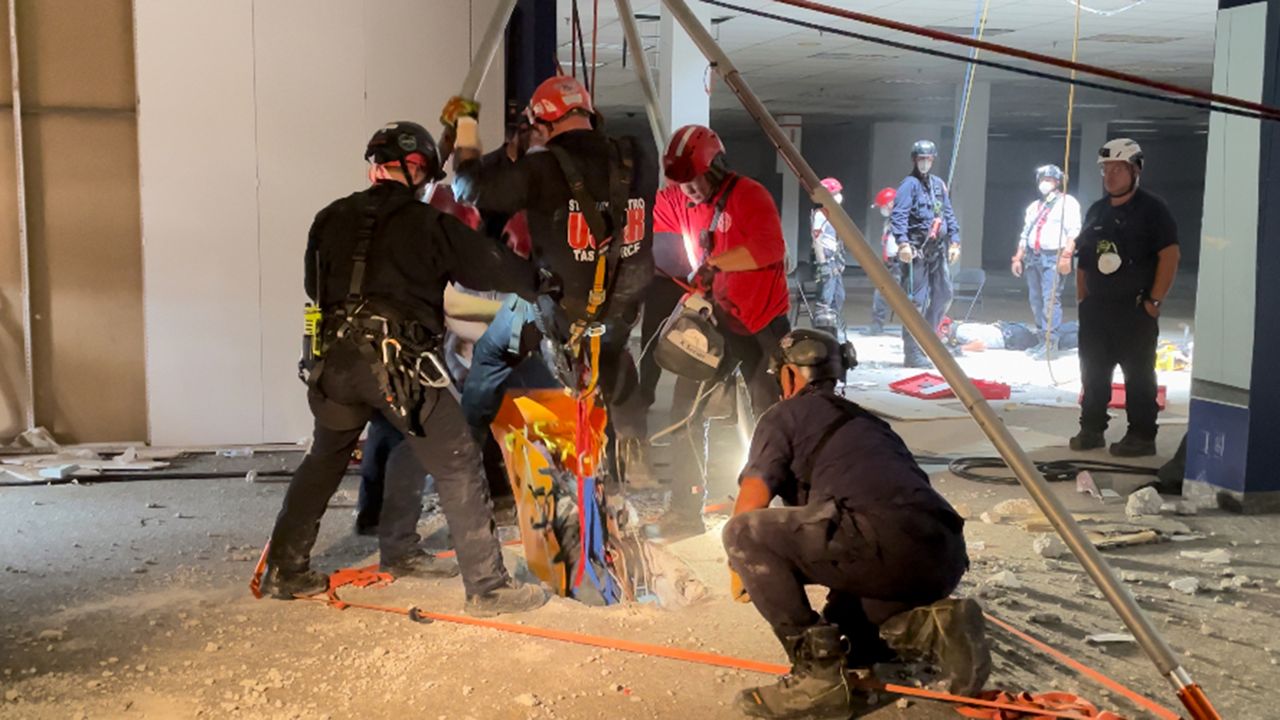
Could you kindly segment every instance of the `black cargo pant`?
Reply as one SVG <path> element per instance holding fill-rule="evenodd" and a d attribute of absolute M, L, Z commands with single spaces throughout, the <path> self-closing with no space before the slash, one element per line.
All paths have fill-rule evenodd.
<path fill-rule="evenodd" d="M 860 510 L 841 509 L 833 500 L 798 507 L 770 508 L 743 513 L 729 520 L 722 535 L 731 568 L 739 574 L 753 603 L 786 648 L 792 647 L 787 641 L 823 619 L 838 626 L 850 642 L 849 665 L 864 667 L 892 656 L 879 635 L 879 626 L 894 615 L 941 600 L 955 590 L 968 565 L 962 529 L 963 521 L 950 512 L 907 507 Z M 811 608 L 804 585 L 820 585 L 828 588 L 827 602 L 821 616 Z"/>
<path fill-rule="evenodd" d="M 268 563 L 286 573 L 307 570 L 323 513 L 341 481 L 365 423 L 378 411 L 405 435 L 404 443 L 413 454 L 391 453 L 392 463 L 398 455 L 413 460 L 433 476 L 450 532 L 468 597 L 502 586 L 510 579 L 502 561 L 488 488 L 483 475 L 480 454 L 455 399 L 446 389 L 430 390 L 420 411 L 425 437 L 409 435 L 405 422 L 387 407 L 373 371 L 354 344 L 340 341 L 330 349 L 307 397 L 315 420 L 313 444 L 292 478 L 273 531 Z M 421 511 L 423 475 L 389 466 L 379 529 L 382 564 L 396 563 L 414 551 L 420 538 L 415 530 Z"/>
<path fill-rule="evenodd" d="M 1124 373 L 1128 432 L 1141 440 L 1154 440 L 1157 433 L 1157 378 L 1155 370 L 1155 360 L 1158 337 L 1158 322 L 1135 300 L 1113 300 L 1089 296 L 1079 304 L 1079 356 L 1082 376 L 1081 429 L 1088 432 L 1105 432 L 1109 419 L 1107 409 L 1112 393 L 1111 386 L 1115 367 L 1119 365 Z"/>
<path fill-rule="evenodd" d="M 911 243 L 917 253 L 911 263 L 899 263 L 902 282 L 911 300 L 928 324 L 931 330 L 936 332 L 937 327 L 950 308 L 953 297 L 953 289 L 947 255 L 948 241 L 944 238 Z M 904 351 L 904 363 L 909 367 L 921 367 L 927 365 L 929 361 L 926 355 L 904 324 L 902 332 Z"/>

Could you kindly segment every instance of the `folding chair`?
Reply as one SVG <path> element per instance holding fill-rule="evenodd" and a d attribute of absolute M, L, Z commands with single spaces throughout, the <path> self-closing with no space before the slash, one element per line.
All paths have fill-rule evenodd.
<path fill-rule="evenodd" d="M 986 278 L 985 270 L 978 268 L 960 268 L 953 277 L 953 302 L 960 302 L 969 301 L 969 306 L 962 321 L 968 321 L 974 308 L 980 301 Z"/>

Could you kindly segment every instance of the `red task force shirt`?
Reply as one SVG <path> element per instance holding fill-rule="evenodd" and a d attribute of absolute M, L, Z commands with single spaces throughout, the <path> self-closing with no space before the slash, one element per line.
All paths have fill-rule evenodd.
<path fill-rule="evenodd" d="M 789 309 L 789 293 L 784 271 L 785 244 L 778 210 L 768 189 L 749 177 L 740 176 L 729 197 L 714 236 L 712 255 L 716 256 L 736 247 L 745 246 L 759 266 L 757 270 L 716 273 L 711 292 L 716 304 L 728 317 L 730 329 L 739 334 L 755 334 Z M 707 202 L 693 205 L 677 185 L 669 185 L 658 192 L 654 209 L 654 233 L 675 233 L 684 236 L 696 269 L 704 259 L 698 240 L 700 233 L 710 225 L 718 195 Z"/>

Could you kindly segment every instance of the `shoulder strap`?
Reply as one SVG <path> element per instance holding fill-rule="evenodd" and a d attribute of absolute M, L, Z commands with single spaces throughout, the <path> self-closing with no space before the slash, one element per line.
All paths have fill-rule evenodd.
<path fill-rule="evenodd" d="M 709 244 L 714 242 L 714 234 L 719 224 L 722 215 L 726 207 L 730 196 L 740 178 L 736 173 L 730 175 L 726 181 L 724 190 L 717 199 L 715 204 L 712 218 L 705 237 L 705 241 Z M 704 252 L 709 255 L 713 247 L 704 247 Z"/>
<path fill-rule="evenodd" d="M 597 242 L 596 255 L 597 259 L 596 276 L 587 305 L 588 318 L 594 321 L 606 301 L 606 290 L 611 284 L 625 238 L 613 236 L 625 232 L 627 208 L 634 169 L 634 161 L 631 143 L 610 139 L 609 172 L 610 227 L 597 207 L 597 200 L 587 191 L 585 181 L 575 162 L 563 148 L 556 145 L 547 146 L 557 161 L 590 232 Z"/>
<path fill-rule="evenodd" d="M 352 266 L 348 296 L 349 300 L 363 296 L 368 251 L 373 237 L 377 222 L 377 203 L 367 197 L 362 213 L 361 226 L 356 235 L 357 241 L 352 256 Z"/>

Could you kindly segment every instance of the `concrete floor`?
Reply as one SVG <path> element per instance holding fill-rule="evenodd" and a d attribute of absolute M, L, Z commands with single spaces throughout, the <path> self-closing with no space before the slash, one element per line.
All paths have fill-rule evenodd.
<path fill-rule="evenodd" d="M 765 677 L 447 624 L 416 625 L 398 617 L 354 610 L 339 612 L 310 603 L 252 600 L 246 585 L 285 488 L 233 479 L 0 488 L 0 714 L 0 718 L 418 718 L 730 718 L 734 692 Z M 1280 653 L 1280 575 L 1275 517 L 1236 517 L 1212 509 L 1193 516 L 1142 518 L 1135 525 L 1194 532 L 1193 539 L 1106 551 L 1113 567 L 1226 717 L 1263 720 L 1280 700 L 1275 680 Z M 966 481 L 930 465 L 935 484 L 966 516 L 973 567 L 960 592 L 980 598 L 992 613 L 1170 708 L 1177 701 L 1134 644 L 1092 645 L 1085 636 L 1124 629 L 1073 559 L 1040 557 L 1031 547 L 1038 533 L 1021 529 L 1018 516 L 993 517 L 997 503 L 1026 496 L 1017 486 Z M 722 516 L 703 534 L 667 544 L 711 590 L 710 598 L 678 611 L 632 605 L 593 610 L 562 599 L 511 621 L 778 662 L 783 654 L 752 607 L 730 602 L 718 529 Z M 1024 402 L 1073 394 L 1070 357 L 1055 361 L 1056 388 L 1045 364 L 1009 353 L 986 353 L 961 359 L 974 377 L 991 375 L 1015 385 L 1014 397 L 996 408 L 1041 459 L 1078 456 L 1063 446 L 1075 427 L 1075 410 Z M 1122 698 L 1051 662 L 1008 634 L 992 628 L 997 663 L 989 686 L 1015 690 L 1076 692 L 1129 718 L 1149 717 Z M 367 563 L 376 556 L 375 542 L 350 534 L 354 482 L 348 480 L 323 523 L 315 562 L 322 570 Z M 894 422 L 917 453 L 984 454 L 981 436 L 970 419 Z M 463 601 L 458 581 L 405 580 L 381 590 L 352 591 L 351 598 L 458 613 Z M 893 338 L 857 339 L 865 361 L 851 379 L 853 397 L 906 372 L 895 365 Z M 1065 483 L 1052 488 L 1080 520 L 1097 529 L 1126 523 L 1123 500 L 1101 503 Z M 1026 318 L 1018 284 L 994 278 L 975 316 L 989 320 Z M 956 717 L 948 707 L 918 700 L 907 707 L 889 705 L 864 716 L 878 719 Z M 1186 380 L 1168 373 L 1171 401 L 1165 417 L 1174 427 L 1186 413 Z M 1183 282 L 1164 322 L 1166 334 L 1191 315 Z M 732 492 L 733 462 L 713 462 L 712 489 L 722 495 Z M 871 293 L 851 278 L 850 319 L 865 317 Z M 1125 495 L 1144 477 L 1096 475 L 1097 482 Z M 713 432 L 720 457 L 741 457 L 730 428 Z M 1209 565 L 1182 552 L 1227 549 L 1228 565 Z M 1194 576 L 1203 588 L 1193 596 L 1175 592 L 1168 582 Z M 1162 457 L 1171 454 L 1180 433 L 1166 430 L 1159 439 Z M 1078 457 L 1107 459 L 1095 451 Z"/>

